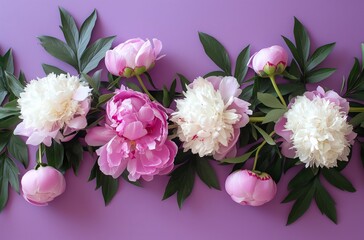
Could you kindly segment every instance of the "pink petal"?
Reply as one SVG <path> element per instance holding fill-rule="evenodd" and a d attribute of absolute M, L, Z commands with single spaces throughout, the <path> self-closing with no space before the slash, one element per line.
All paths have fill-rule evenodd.
<path fill-rule="evenodd" d="M 153 41 L 154 51 L 155 57 L 157 57 L 161 51 L 162 49 L 162 42 L 159 40 L 155 38 L 153 38 L 152 41 Z"/>
<path fill-rule="evenodd" d="M 224 77 L 221 82 L 219 86 L 219 88 L 221 95 L 224 100 L 225 103 L 229 101 L 230 98 L 234 97 L 238 97 L 242 91 L 243 90 L 239 89 L 240 86 L 237 81 L 236 78 L 232 77 Z"/>
<path fill-rule="evenodd" d="M 76 91 L 73 96 L 73 100 L 80 101 L 82 101 L 86 99 L 89 95 L 91 91 L 91 89 L 87 86 L 79 86 L 77 90 Z"/>
<path fill-rule="evenodd" d="M 124 70 L 125 66 L 126 68 L 126 63 L 125 59 L 121 56 L 120 56 L 113 50 L 108 50 L 106 53 L 105 59 L 105 63 L 106 67 L 110 73 L 116 76 L 119 76 L 119 73 Z"/>
<path fill-rule="evenodd" d="M 85 117 L 84 116 L 81 116 L 77 117 L 71 120 L 67 125 L 67 126 L 78 130 L 81 129 L 85 128 L 87 125 L 87 121 Z"/>
<path fill-rule="evenodd" d="M 85 140 L 88 145 L 93 146 L 100 146 L 105 144 L 111 140 L 116 134 L 112 129 L 105 127 L 95 127 L 88 130 L 87 131 L 87 135 L 85 136 Z"/>
<path fill-rule="evenodd" d="M 144 136 L 148 133 L 146 129 L 144 129 L 142 122 L 138 121 L 130 123 L 126 126 L 123 135 L 124 137 L 130 140 L 135 140 Z"/>
<path fill-rule="evenodd" d="M 151 43 L 148 39 L 142 46 L 138 52 L 135 59 L 136 66 L 140 67 L 144 66 L 148 69 L 155 60 L 156 60 L 154 54 Z"/>

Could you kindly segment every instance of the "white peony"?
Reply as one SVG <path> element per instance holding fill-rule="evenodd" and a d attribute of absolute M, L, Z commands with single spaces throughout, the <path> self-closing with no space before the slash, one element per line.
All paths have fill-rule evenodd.
<path fill-rule="evenodd" d="M 234 147 L 240 132 L 239 128 L 245 125 L 249 120 L 247 113 L 251 114 L 251 111 L 247 109 L 250 104 L 237 98 L 241 91 L 235 78 L 231 77 L 219 78 L 221 77 L 212 77 L 205 79 L 199 76 L 191 85 L 187 86 L 187 90 L 184 94 L 185 98 L 176 100 L 177 106 L 177 111 L 172 114 L 171 120 L 178 125 L 177 134 L 183 145 L 185 151 L 190 150 L 195 154 L 199 153 L 199 156 L 214 155 L 215 159 L 222 159 Z"/>
<path fill-rule="evenodd" d="M 14 132 L 15 134 L 29 136 L 27 144 L 37 145 L 42 142 L 49 146 L 52 138 L 60 141 L 67 140 L 64 135 L 68 135 L 79 129 L 86 127 L 87 123 L 86 118 L 90 106 L 90 94 L 91 90 L 87 84 L 81 81 L 77 76 L 73 76 L 62 74 L 58 75 L 51 73 L 46 77 L 36 80 L 31 80 L 20 95 L 18 102 L 20 110 L 20 119 L 24 120 L 18 125 Z M 65 131 L 60 132 L 61 129 Z"/>
<path fill-rule="evenodd" d="M 342 110 L 341 106 L 327 99 L 316 96 L 311 100 L 305 96 L 298 96 L 285 114 L 287 121 L 284 126 L 286 131 L 291 131 L 291 140 L 296 156 L 307 166 L 325 167 L 329 168 L 337 166 L 337 160 L 344 161 L 348 161 L 348 156 L 350 152 L 351 139 L 348 136 L 352 135 L 352 126 L 347 123 L 347 117 L 346 112 Z"/>

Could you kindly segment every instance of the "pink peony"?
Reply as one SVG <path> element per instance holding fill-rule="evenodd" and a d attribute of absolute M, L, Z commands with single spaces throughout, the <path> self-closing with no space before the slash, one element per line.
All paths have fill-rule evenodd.
<path fill-rule="evenodd" d="M 275 45 L 274 46 L 267 48 L 262 49 L 251 57 L 248 63 L 249 67 L 254 69 L 257 74 L 262 77 L 267 77 L 275 75 L 280 74 L 284 71 L 287 65 L 288 59 L 288 55 L 286 51 L 281 46 Z"/>
<path fill-rule="evenodd" d="M 242 205 L 259 206 L 264 204 L 272 200 L 276 194 L 277 189 L 276 184 L 269 174 L 265 173 L 258 174 L 249 170 L 238 170 L 229 175 L 226 180 L 225 185 L 226 192 L 230 195 L 233 200 L 234 201 Z"/>
<path fill-rule="evenodd" d="M 121 89 L 116 91 L 116 95 L 107 103 L 107 117 L 105 125 L 96 127 L 89 129 L 85 139 L 87 143 L 92 146 L 102 146 L 95 152 L 99 155 L 98 163 L 102 172 L 115 178 L 119 177 L 126 168 L 129 173 L 129 179 L 134 182 L 141 177 L 148 181 L 152 180 L 154 175 L 161 175 L 169 173 L 173 168 L 173 162 L 177 152 L 177 148 L 176 144 L 167 138 L 168 132 L 168 127 L 166 110 L 157 102 L 151 102 L 147 95 L 125 88 L 123 85 Z"/>
<path fill-rule="evenodd" d="M 31 170 L 24 174 L 21 181 L 23 196 L 28 202 L 38 206 L 44 206 L 46 205 L 55 198 L 60 195 L 64 192 L 66 187 L 66 183 L 63 175 L 59 171 L 52 167 L 48 166 L 44 167 L 40 166 L 37 170 Z"/>
<path fill-rule="evenodd" d="M 131 77 L 135 75 L 139 75 L 153 67 L 155 63 L 155 61 L 159 59 L 164 56 L 158 57 L 158 55 L 162 48 L 162 44 L 160 40 L 156 39 L 149 40 L 145 41 L 139 38 L 134 38 L 136 39 L 131 39 L 119 45 L 112 50 L 109 50 L 106 52 L 105 61 L 106 66 L 109 72 L 116 76 Z"/>
<path fill-rule="evenodd" d="M 240 134 L 240 128 L 244 127 L 249 121 L 249 115 L 253 113 L 249 108 L 250 104 L 247 102 L 238 98 L 241 92 L 240 86 L 234 77 L 217 77 L 213 76 L 205 79 L 201 77 L 194 80 L 194 82 L 187 86 L 187 90 L 184 94 L 185 98 L 176 100 L 177 106 L 177 110 L 172 115 L 171 121 L 175 122 L 178 126 L 177 134 L 179 138 L 183 143 L 183 146 L 186 151 L 190 149 L 195 154 L 199 154 L 200 157 L 212 155 L 214 159 L 220 160 L 226 157 L 232 157 L 236 155 L 236 144 Z"/>
<path fill-rule="evenodd" d="M 347 115 L 349 111 L 349 103 L 343 98 L 333 91 L 325 92 L 322 87 L 317 87 L 316 91 L 307 92 L 302 95 L 292 99 L 284 116 L 279 119 L 275 126 L 275 132 L 282 137 L 281 142 L 282 154 L 289 158 L 294 158 L 298 157 L 306 166 L 327 167 L 329 168 L 337 166 L 337 160 L 348 161 L 347 157 L 350 152 L 350 147 L 356 135 L 352 130 L 352 126 L 347 121 Z"/>

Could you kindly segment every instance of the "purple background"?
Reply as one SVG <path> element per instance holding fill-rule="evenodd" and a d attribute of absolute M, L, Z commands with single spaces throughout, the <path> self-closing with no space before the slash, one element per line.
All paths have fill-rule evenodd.
<path fill-rule="evenodd" d="M 338 90 L 342 77 L 348 73 L 355 57 L 360 57 L 360 44 L 364 39 L 364 31 L 361 27 L 364 2 L 358 1 L 291 1 L 252 0 L 208 1 L 187 0 L 181 1 L 162 0 L 126 1 L 96 0 L 79 1 L 71 0 L 57 1 L 43 0 L 0 0 L 0 48 L 2 53 L 11 46 L 14 50 L 17 67 L 24 71 L 28 79 L 44 76 L 40 63 L 52 64 L 64 68 L 63 64 L 46 53 L 35 38 L 41 35 L 62 36 L 59 28 L 60 20 L 57 6 L 64 6 L 78 21 L 84 20 L 96 7 L 99 15 L 95 37 L 118 35 L 115 44 L 133 37 L 158 38 L 164 43 L 163 52 L 167 56 L 158 62 L 151 73 L 159 86 L 172 81 L 177 71 L 192 79 L 216 68 L 204 53 L 197 35 L 197 30 L 212 34 L 225 45 L 232 59 L 236 58 L 241 49 L 250 43 L 253 51 L 276 44 L 284 45 L 281 34 L 292 38 L 293 16 L 297 16 L 308 29 L 314 47 L 336 41 L 337 45 L 325 65 L 338 68 L 337 72 L 322 84 Z M 227 239 L 267 239 L 362 239 L 362 218 L 364 211 L 364 174 L 358 154 L 359 147 L 355 144 L 352 162 L 344 172 L 356 187 L 357 192 L 352 194 L 329 187 L 329 191 L 336 199 L 339 224 L 335 225 L 322 215 L 314 204 L 306 215 L 291 226 L 286 227 L 285 222 L 292 204 L 280 204 L 286 193 L 286 186 L 294 171 L 288 173 L 279 184 L 276 198 L 270 203 L 258 208 L 240 206 L 232 201 L 224 191 L 210 190 L 198 180 L 191 196 L 185 203 L 181 212 L 177 206 L 175 196 L 165 201 L 161 200 L 168 177 L 158 177 L 152 182 L 143 184 L 145 188 L 137 188 L 122 181 L 118 193 L 109 206 L 105 208 L 100 191 L 94 191 L 95 183 L 86 182 L 94 160 L 88 158 L 83 162 L 78 178 L 71 172 L 66 173 L 67 191 L 47 207 L 40 208 L 30 205 L 11 190 L 9 204 L 0 215 L 0 239 L 47 239 Z M 222 186 L 230 168 L 219 166 L 218 175 Z M 34 158 L 32 154 L 30 167 L 34 166 Z"/>

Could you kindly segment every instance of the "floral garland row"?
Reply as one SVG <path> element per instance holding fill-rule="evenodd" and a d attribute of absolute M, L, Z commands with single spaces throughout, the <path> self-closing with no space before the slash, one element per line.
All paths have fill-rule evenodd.
<path fill-rule="evenodd" d="M 96 179 L 96 188 L 101 188 L 106 205 L 111 201 L 118 189 L 120 178 L 139 186 L 139 180 L 151 181 L 156 175 L 169 175 L 170 179 L 166 187 L 163 199 L 169 198 L 176 193 L 179 208 L 192 191 L 196 175 L 210 188 L 221 189 L 210 159 L 232 166 L 232 172 L 225 181 L 225 190 L 235 202 L 244 205 L 258 206 L 273 200 L 277 190 L 276 184 L 284 173 L 294 166 L 302 169 L 288 184 L 289 193 L 283 202 L 295 201 L 286 224 L 291 224 L 305 213 L 313 199 L 322 213 L 336 223 L 337 218 L 334 200 L 321 182 L 324 178 L 332 185 L 344 191 L 354 192 L 355 188 L 341 172 L 349 162 L 351 147 L 356 139 L 364 149 L 364 145 L 357 136 L 363 136 L 364 122 L 364 70 L 357 58 L 347 80 L 343 81 L 342 96 L 331 90 L 326 91 L 320 86 L 314 91 L 306 91 L 306 84 L 319 82 L 329 77 L 336 69 L 318 67 L 332 51 L 335 44 L 331 43 L 318 48 L 311 54 L 310 39 L 304 26 L 296 19 L 294 26 L 295 45 L 289 38 L 283 37 L 293 57 L 288 65 L 288 54 L 282 46 L 274 46 L 261 50 L 250 57 L 250 47 L 243 48 L 238 57 L 233 75 L 229 56 L 225 49 L 215 38 L 204 33 L 199 33 L 200 40 L 207 55 L 220 69 L 190 81 L 181 74 L 177 74 L 183 92 L 177 92 L 177 78 L 168 88 L 156 89 L 149 72 L 161 57 L 162 44 L 160 40 L 131 39 L 110 50 L 114 37 L 101 38 L 90 44 L 91 35 L 97 19 L 96 10 L 78 28 L 72 16 L 60 7 L 60 14 L 65 42 L 50 36 L 39 36 L 40 43 L 48 53 L 75 68 L 77 75 L 72 75 L 54 66 L 43 64 L 46 76 L 27 82 L 22 71 L 17 78 L 14 73 L 12 50 L 7 51 L 0 59 L 0 210 L 5 207 L 8 197 L 8 185 L 20 194 L 17 161 L 27 168 L 29 164 L 27 145 L 39 146 L 36 168 L 29 171 L 21 178 L 22 194 L 27 201 L 35 205 L 46 205 L 66 190 L 66 183 L 63 173 L 72 167 L 76 175 L 85 150 L 97 159 L 90 175 L 90 180 Z M 102 81 L 101 70 L 94 71 L 104 57 L 108 75 L 108 81 Z M 254 161 L 252 170 L 244 169 L 244 165 L 252 157 Z M 254 70 L 255 75 L 247 80 L 248 66 Z M 240 147 L 250 147 L 243 155 L 238 154 Z M 283 76 L 282 83 L 276 84 L 276 76 Z M 25 144 L 19 136 L 26 136 Z M 146 83 L 153 89 L 147 90 Z"/>

